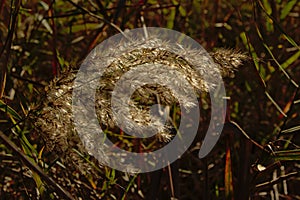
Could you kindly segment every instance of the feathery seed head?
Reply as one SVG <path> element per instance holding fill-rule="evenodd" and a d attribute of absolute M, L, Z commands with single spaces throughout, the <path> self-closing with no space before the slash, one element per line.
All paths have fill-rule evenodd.
<path fill-rule="evenodd" d="M 150 115 L 151 106 L 156 104 L 171 105 L 178 103 L 178 99 L 185 103 L 185 106 L 188 110 L 194 106 L 191 95 L 186 95 L 188 90 L 179 80 L 176 74 L 173 76 L 168 75 L 165 70 L 159 70 L 156 66 L 166 66 L 170 69 L 167 72 L 177 71 L 193 88 L 198 93 L 211 91 L 220 82 L 219 72 L 224 76 L 231 76 L 236 69 L 241 66 L 243 61 L 247 59 L 247 56 L 234 50 L 224 49 L 220 49 L 210 54 L 213 60 L 211 60 L 206 51 L 187 47 L 179 44 L 175 45 L 168 41 L 164 41 L 157 37 L 153 36 L 144 40 L 136 40 L 121 42 L 114 44 L 114 48 L 104 49 L 96 49 L 90 54 L 86 60 L 86 65 L 100 66 L 107 65 L 99 81 L 96 92 L 94 106 L 101 125 L 115 130 L 116 126 L 116 122 L 113 116 L 115 114 L 126 122 L 123 127 L 130 131 L 134 131 L 142 135 L 144 131 L 143 127 L 151 123 L 153 131 L 157 133 L 159 141 L 169 142 L 173 136 L 170 131 L 173 123 L 168 120 Z M 105 154 L 99 146 L 92 146 L 95 142 L 95 138 L 88 136 L 83 140 L 79 138 L 74 127 L 74 122 L 72 112 L 72 92 L 74 88 L 74 80 L 76 76 L 76 72 L 72 71 L 63 75 L 59 81 L 54 81 L 50 84 L 46 101 L 35 123 L 45 139 L 48 150 L 54 151 L 59 155 L 64 155 L 67 161 L 79 164 L 79 168 L 86 169 L 81 165 L 85 165 L 80 156 L 74 153 L 73 148 L 77 149 L 80 152 L 87 152 L 85 148 L 88 144 L 90 149 L 92 149 L 94 157 L 101 158 L 102 165 L 108 163 L 110 158 Z M 137 86 L 129 101 L 129 112 L 124 112 L 123 102 L 123 96 L 119 96 L 119 103 L 113 114 L 111 100 L 114 90 L 124 74 L 136 69 L 125 82 L 129 83 L 133 86 Z M 159 84 L 148 84 L 142 87 L 137 87 L 144 84 L 148 80 L 143 80 L 144 75 L 154 80 L 164 79 L 168 79 L 179 92 L 175 93 L 171 90 Z M 89 124 L 84 124 L 92 131 L 97 128 Z M 138 66 L 143 66 L 148 69 L 139 71 Z M 99 69 L 90 69 L 97 73 Z"/>

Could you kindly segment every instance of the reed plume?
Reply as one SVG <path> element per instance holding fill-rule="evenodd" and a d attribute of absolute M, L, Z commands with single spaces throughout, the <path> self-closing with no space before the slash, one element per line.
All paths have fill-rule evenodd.
<path fill-rule="evenodd" d="M 116 58 L 111 58 L 112 62 L 107 68 L 99 81 L 99 86 L 96 92 L 96 96 L 95 107 L 97 116 L 101 125 L 114 130 L 116 128 L 111 108 L 111 95 L 116 83 L 120 78 L 124 74 L 137 66 L 145 64 L 161 64 L 175 70 L 179 71 L 198 93 L 207 92 L 216 86 L 216 82 L 215 74 L 221 72 L 223 78 L 227 76 L 232 77 L 236 69 L 241 66 L 243 61 L 247 59 L 246 55 L 235 50 L 223 49 L 219 49 L 209 54 L 212 58 L 215 64 L 208 62 L 207 53 L 198 50 L 174 47 L 167 42 L 154 37 L 143 41 L 131 41 L 122 46 L 116 46 L 115 49 L 109 49 L 106 51 L 120 51 L 123 56 Z M 67 163 L 73 164 L 80 169 L 84 169 L 84 172 L 91 170 L 91 166 L 86 163 L 77 153 L 88 154 L 85 149 L 75 130 L 72 114 L 72 92 L 77 70 L 64 73 L 59 79 L 53 80 L 47 89 L 47 97 L 43 103 L 43 107 L 35 120 L 36 129 L 40 132 L 46 142 L 46 146 L 48 150 L 54 152 L 58 155 Z M 140 124 L 147 125 L 152 120 L 156 130 L 158 141 L 167 142 L 173 138 L 171 133 L 172 123 L 163 124 L 159 118 L 153 118 L 149 113 L 149 106 L 159 103 L 166 105 L 176 104 L 178 101 L 176 95 L 166 88 L 162 86 L 153 84 L 137 89 L 132 96 L 130 104 L 130 114 L 119 112 L 118 114 L 132 122 Z M 99 165 L 107 163 L 109 158 L 101 151 L 101 147 L 97 146 L 97 152 L 101 158 Z M 182 90 L 184 90 L 176 79 L 173 80 L 175 86 Z M 184 101 L 188 104 L 190 100 L 188 96 L 183 96 Z M 94 62 L 101 62 L 102 57 L 95 57 Z M 132 128 L 135 124 L 126 124 L 127 128 Z M 157 74 L 167 79 L 168 74 Z M 204 80 L 202 75 L 205 74 L 208 78 Z M 197 66 L 202 74 L 195 70 Z M 155 68 L 151 69 L 155 75 Z M 142 130 L 136 130 L 142 134 Z"/>

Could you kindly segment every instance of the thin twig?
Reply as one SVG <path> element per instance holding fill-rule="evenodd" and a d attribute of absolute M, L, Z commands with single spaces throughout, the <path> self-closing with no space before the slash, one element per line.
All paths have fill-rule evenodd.
<path fill-rule="evenodd" d="M 172 171 L 171 170 L 170 163 L 168 163 L 168 171 L 170 183 L 171 193 L 172 197 L 175 197 L 174 187 L 173 182 Z"/>
<path fill-rule="evenodd" d="M 234 121 L 230 121 L 229 123 L 235 126 L 240 132 L 241 133 L 251 142 L 260 149 L 262 150 L 266 150 L 265 149 L 262 145 L 259 144 L 248 136 L 246 132 L 235 122 Z"/>
<path fill-rule="evenodd" d="M 263 190 L 271 186 L 280 182 L 296 175 L 300 173 L 298 172 L 294 172 L 284 175 L 281 176 L 277 178 L 270 181 L 259 184 L 255 186 L 256 190 L 259 191 Z"/>

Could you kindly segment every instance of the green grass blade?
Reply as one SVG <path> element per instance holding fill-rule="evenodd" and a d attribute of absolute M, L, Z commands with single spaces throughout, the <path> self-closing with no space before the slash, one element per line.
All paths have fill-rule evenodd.
<path fill-rule="evenodd" d="M 297 149 L 293 150 L 286 150 L 273 152 L 275 153 L 274 155 L 274 159 L 277 161 L 300 161 L 300 149 Z"/>
<path fill-rule="evenodd" d="M 299 0 L 291 0 L 289 1 L 288 1 L 286 5 L 285 5 L 281 11 L 280 20 L 282 20 L 286 18 L 291 11 L 298 1 Z"/>
<path fill-rule="evenodd" d="M 260 1 L 258 1 L 258 5 L 259 4 L 261 8 L 269 18 L 270 19 L 273 21 L 274 26 L 276 26 L 280 31 L 285 39 L 291 44 L 295 47 L 299 49 L 300 51 L 300 48 L 296 42 L 287 34 L 286 33 L 283 29 L 279 24 L 280 23 L 277 23 L 264 7 Z"/>
<path fill-rule="evenodd" d="M 300 130 L 300 126 L 294 126 L 294 127 L 283 130 L 282 133 L 285 134 L 295 132 Z"/>
<path fill-rule="evenodd" d="M 1 100 L 0 101 L 0 110 L 8 114 L 18 121 L 20 121 L 22 119 L 20 115 L 12 108 L 5 103 Z"/>
<path fill-rule="evenodd" d="M 281 65 L 283 69 L 286 69 L 288 67 L 297 60 L 298 60 L 298 59 L 300 56 L 300 51 L 297 51 L 296 53 L 289 58 L 283 63 Z"/>
<path fill-rule="evenodd" d="M 129 190 L 134 183 L 135 178 L 136 180 L 137 174 L 133 176 L 126 188 L 124 195 L 122 196 L 122 200 L 125 200 L 126 198 L 126 196 Z"/>
<path fill-rule="evenodd" d="M 269 54 L 272 58 L 279 68 L 284 74 L 289 81 L 291 81 L 291 82 L 296 88 L 300 87 L 298 85 L 290 76 L 281 65 L 275 57 L 272 52 L 268 45 L 264 42 L 264 39 L 258 27 L 256 25 L 256 30 L 258 34 L 258 35 L 262 41 L 263 43 L 263 45 L 268 52 Z"/>

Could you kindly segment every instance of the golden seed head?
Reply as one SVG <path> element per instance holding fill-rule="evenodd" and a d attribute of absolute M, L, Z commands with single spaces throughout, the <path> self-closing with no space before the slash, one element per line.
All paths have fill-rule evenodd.
<path fill-rule="evenodd" d="M 162 41 L 156 38 L 152 38 L 145 41 L 136 41 L 127 43 L 122 46 L 118 46 L 114 49 L 109 49 L 106 51 L 118 51 L 123 52 L 121 57 L 117 58 L 111 58 L 111 63 L 106 69 L 99 82 L 99 86 L 96 92 L 95 106 L 97 116 L 103 125 L 112 129 L 116 129 L 111 108 L 111 95 L 116 83 L 122 75 L 137 66 L 144 64 L 162 64 L 180 72 L 184 77 L 197 92 L 207 92 L 216 86 L 218 80 L 216 76 L 220 70 L 222 76 L 232 76 L 233 72 L 247 59 L 246 55 L 234 50 L 224 49 L 220 49 L 209 54 L 216 64 L 211 64 L 206 53 L 197 51 L 192 49 L 178 48 L 173 48 L 166 41 Z M 48 150 L 54 151 L 63 158 L 79 165 L 79 168 L 86 169 L 84 160 L 74 152 L 73 148 L 82 153 L 86 153 L 84 146 L 78 136 L 74 127 L 72 112 L 72 93 L 74 80 L 77 72 L 71 71 L 63 74 L 61 78 L 52 82 L 48 88 L 47 97 L 39 116 L 37 116 L 35 125 L 45 139 Z M 130 103 L 130 114 L 120 112 L 118 114 L 138 124 L 145 125 L 152 121 L 158 133 L 158 141 L 169 142 L 172 137 L 170 130 L 172 126 L 171 122 L 164 124 L 158 119 L 152 117 L 149 113 L 150 106 L 159 103 L 165 105 L 171 105 L 177 103 L 176 95 L 165 87 L 158 85 L 149 85 L 146 87 L 142 87 L 136 90 L 132 96 Z M 96 147 L 104 165 L 109 158 L 106 157 L 99 147 Z M 185 90 L 175 78 L 172 83 L 181 90 Z M 193 105 L 189 105 L 190 97 L 181 97 L 188 106 L 193 107 Z M 101 62 L 103 58 L 96 55 L 94 62 Z M 159 74 L 167 79 L 167 74 Z M 203 75 L 207 75 L 208 78 L 203 79 Z M 129 124 L 128 127 L 133 126 Z"/>

